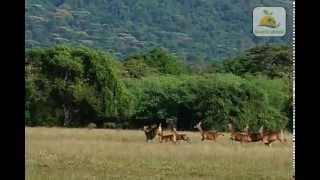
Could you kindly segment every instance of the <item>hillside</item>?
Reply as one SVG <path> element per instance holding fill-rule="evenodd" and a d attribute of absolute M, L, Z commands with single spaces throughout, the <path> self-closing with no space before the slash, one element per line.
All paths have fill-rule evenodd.
<path fill-rule="evenodd" d="M 270 0 L 268 1 L 258 0 L 176 0 L 172 1 L 166 0 L 89 0 L 28 0 L 26 3 L 26 48 L 39 47 L 46 47 L 62 43 L 70 43 L 76 45 L 82 44 L 86 46 L 107 50 L 121 59 L 133 54 L 145 52 L 156 47 L 163 47 L 167 49 L 188 61 L 194 61 L 197 57 L 209 61 L 215 59 L 223 59 L 235 55 L 244 50 L 259 44 L 289 44 L 291 41 L 292 1 L 288 0 Z M 252 33 L 252 9 L 257 6 L 281 6 L 287 8 L 287 33 L 284 37 L 278 38 L 261 38 L 255 37 Z"/>

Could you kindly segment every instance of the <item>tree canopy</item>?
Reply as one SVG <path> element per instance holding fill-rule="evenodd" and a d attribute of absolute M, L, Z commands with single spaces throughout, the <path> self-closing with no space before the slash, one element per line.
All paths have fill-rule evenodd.
<path fill-rule="evenodd" d="M 26 125 L 34 126 L 39 125 L 73 126 L 80 127 L 94 121 L 100 128 L 105 123 L 125 124 L 131 128 L 140 128 L 145 124 L 162 122 L 166 126 L 168 118 L 176 119 L 177 128 L 183 130 L 193 130 L 193 126 L 200 120 L 203 120 L 204 128 L 220 130 L 226 130 L 228 123 L 232 122 L 237 129 L 243 129 L 247 124 L 255 132 L 262 126 L 270 130 L 276 130 L 286 128 L 290 129 L 292 122 L 292 89 L 289 77 L 292 58 L 287 47 L 266 46 L 249 49 L 242 54 L 225 63 L 214 63 L 201 69 L 191 64 L 187 64 L 172 53 L 162 48 L 157 48 L 142 54 L 133 55 L 124 60 L 120 61 L 109 53 L 85 47 L 58 46 L 51 48 L 45 48 L 27 49 L 26 54 Z"/>
<path fill-rule="evenodd" d="M 265 46 L 259 46 L 249 49 L 242 55 L 233 59 L 224 62 L 224 67 L 227 72 L 231 72 L 238 75 L 253 74 L 264 74 L 272 78 L 277 77 L 285 77 L 291 79 L 292 73 L 293 62 L 292 61 L 292 49 L 286 46 L 269 46 L 263 45 Z"/>
<path fill-rule="evenodd" d="M 110 54 L 87 48 L 73 48 L 62 46 L 45 49 L 35 49 L 27 50 L 26 57 L 28 61 L 26 75 L 26 100 L 28 115 L 27 124 L 37 124 L 36 120 L 46 121 L 46 119 L 56 119 L 53 123 L 69 125 L 73 123 L 78 124 L 84 124 L 84 121 L 98 121 L 106 117 L 126 116 L 129 112 L 129 108 L 130 100 L 129 95 L 120 78 L 119 65 Z"/>

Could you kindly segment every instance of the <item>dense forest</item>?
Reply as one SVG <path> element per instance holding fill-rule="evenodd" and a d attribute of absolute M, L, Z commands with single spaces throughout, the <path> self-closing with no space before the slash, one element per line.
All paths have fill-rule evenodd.
<path fill-rule="evenodd" d="M 144 53 L 158 47 L 163 47 L 187 62 L 194 62 L 201 61 L 208 62 L 225 59 L 235 56 L 245 50 L 259 45 L 270 44 L 291 44 L 292 34 L 292 0 L 286 0 L 173 0 L 44 0 L 27 0 L 26 5 L 26 48 L 49 47 L 62 43 L 77 45 L 81 44 L 93 48 L 101 49 L 111 53 L 121 60 L 133 55 Z M 252 14 L 253 8 L 258 6 L 278 6 L 285 7 L 287 11 L 287 32 L 285 36 L 280 38 L 268 37 L 255 37 L 252 33 Z"/>
<path fill-rule="evenodd" d="M 200 63 L 192 64 L 187 63 L 180 57 L 164 48 L 155 48 L 145 52 L 132 55 L 120 60 L 115 56 L 105 51 L 82 46 L 59 45 L 54 47 L 44 48 L 32 48 L 26 50 L 25 66 L 26 74 L 26 108 L 25 113 L 27 126 L 52 126 L 83 127 L 93 122 L 99 127 L 130 128 L 140 128 L 145 124 L 162 122 L 166 124 L 168 119 L 175 121 L 178 130 L 192 130 L 195 123 L 200 120 L 204 120 L 204 127 L 208 129 L 225 130 L 230 122 L 234 123 L 237 129 L 242 129 L 248 124 L 252 130 L 256 130 L 263 125 L 266 129 L 273 130 L 285 128 L 292 131 L 292 90 L 291 86 L 292 60 L 292 49 L 286 46 L 272 45 L 257 46 L 246 50 L 237 56 L 224 61 L 214 61 L 208 65 Z"/>

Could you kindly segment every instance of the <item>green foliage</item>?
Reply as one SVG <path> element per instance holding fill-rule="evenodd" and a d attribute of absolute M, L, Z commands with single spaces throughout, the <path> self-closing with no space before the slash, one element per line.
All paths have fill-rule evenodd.
<path fill-rule="evenodd" d="M 287 125 L 287 129 L 291 132 L 293 132 L 293 99 L 292 94 L 289 99 L 287 101 L 285 105 L 283 110 L 286 114 L 289 120 Z"/>
<path fill-rule="evenodd" d="M 169 74 L 178 75 L 186 72 L 186 67 L 184 63 L 177 57 L 172 54 L 171 54 L 166 50 L 159 48 L 157 48 L 145 54 L 132 56 L 125 60 L 125 66 L 131 77 L 140 77 L 155 74 Z"/>
<path fill-rule="evenodd" d="M 203 0 L 199 1 L 183 0 L 166 1 L 162 0 L 90 0 L 65 0 L 61 1 L 53 0 L 28 0 L 26 3 L 26 47 L 30 48 L 37 47 L 47 47 L 62 43 L 81 44 L 114 52 L 120 58 L 125 58 L 133 54 L 142 53 L 147 51 L 156 47 L 164 47 L 172 51 L 176 52 L 178 56 L 191 60 L 200 53 L 204 55 L 204 59 L 208 60 L 212 57 L 222 59 L 234 56 L 243 50 L 256 45 L 268 43 L 273 44 L 277 43 L 284 44 L 290 43 L 292 39 L 292 0 L 271 0 L 267 1 L 253 0 L 247 1 L 227 0 Z M 277 6 L 286 8 L 287 18 L 288 22 L 286 35 L 283 37 L 275 38 L 271 37 L 257 38 L 252 33 L 252 10 L 258 6 Z"/>
<path fill-rule="evenodd" d="M 112 56 L 102 52 L 90 49 L 84 47 L 74 48 L 63 46 L 46 49 L 31 49 L 26 52 L 26 57 L 28 61 L 26 68 L 30 70 L 26 73 L 26 110 L 29 117 L 26 125 L 39 124 L 32 121 L 38 120 L 45 121 L 48 119 L 59 119 L 60 125 L 63 123 L 66 125 L 82 123 L 91 120 L 82 118 L 91 118 L 97 121 L 101 118 L 105 118 L 118 116 L 122 117 L 128 115 L 130 102 L 129 95 L 119 79 L 119 70 L 115 70 L 118 66 Z"/>
<path fill-rule="evenodd" d="M 292 74 L 292 63 L 293 65 L 292 56 L 292 49 L 286 46 L 257 46 L 259 47 L 252 48 L 248 50 L 241 56 L 235 58 L 231 60 L 224 62 L 224 67 L 227 72 L 231 72 L 238 75 L 253 74 L 258 74 L 260 73 L 265 74 L 272 78 L 277 77 L 286 77 L 290 79 Z"/>
<path fill-rule="evenodd" d="M 219 61 L 211 60 L 210 62 L 198 61 L 195 62 L 188 65 L 187 68 L 188 69 L 187 71 L 191 74 L 198 74 L 198 75 L 210 73 L 224 73 L 225 71 L 224 67 L 223 66 L 223 61 Z"/>
<path fill-rule="evenodd" d="M 288 120 L 287 128 L 292 131 L 293 120 L 292 113 L 293 115 L 292 98 L 292 71 L 293 73 L 292 49 L 288 47 L 284 46 L 259 46 L 247 50 L 244 54 L 231 60 L 223 62 L 224 66 L 224 71 L 229 72 L 245 77 L 251 77 L 252 75 L 256 76 L 248 79 L 258 85 L 262 86 L 265 90 L 269 91 L 268 94 L 273 95 L 269 97 L 270 101 L 273 105 L 280 104 L 277 102 L 285 102 L 285 104 L 281 106 L 276 106 L 276 109 L 280 109 L 282 113 L 285 113 L 285 115 Z M 264 81 L 259 81 L 259 75 L 264 75 L 274 79 L 281 78 L 280 83 L 279 80 L 269 81 L 268 84 L 263 84 Z M 281 86 L 285 85 L 289 89 L 284 91 Z M 271 85 L 275 88 L 275 90 L 269 85 Z"/>
<path fill-rule="evenodd" d="M 144 61 L 144 59 L 140 58 L 131 58 L 125 62 L 124 66 L 128 73 L 129 77 L 135 78 L 139 78 L 152 75 L 154 74 L 158 74 L 159 73 L 158 70 L 147 65 Z"/>
<path fill-rule="evenodd" d="M 147 77 L 140 80 L 131 79 L 126 81 L 127 86 L 135 98 L 134 103 L 135 110 L 134 115 L 138 117 L 143 116 L 150 117 L 150 120 L 154 120 L 166 118 L 172 116 L 178 118 L 178 129 L 191 129 L 200 120 L 204 120 L 206 128 L 212 128 L 221 130 L 225 130 L 228 123 L 233 122 L 237 128 L 243 129 L 248 123 L 252 130 L 257 130 L 262 125 L 267 129 L 280 129 L 285 127 L 287 123 L 286 117 L 279 107 L 283 107 L 288 93 L 288 88 L 280 79 L 272 80 L 264 77 L 245 79 L 229 74 L 209 74 L 200 76 L 196 75 L 168 76 Z M 275 96 L 278 97 L 277 101 L 273 101 Z M 200 113 L 201 117 L 196 116 Z"/>
<path fill-rule="evenodd" d="M 45 126 L 62 125 L 85 126 L 91 122 L 102 128 L 106 122 L 117 128 L 140 128 L 146 123 L 165 122 L 169 117 L 177 120 L 177 128 L 183 130 L 192 130 L 194 125 L 200 120 L 204 120 L 204 129 L 226 130 L 227 124 L 231 122 L 239 131 L 249 124 L 251 131 L 256 131 L 262 126 L 270 130 L 278 130 L 286 127 L 290 130 L 292 119 L 292 94 L 291 84 L 287 77 L 280 74 L 274 75 L 274 69 L 280 69 L 284 74 L 289 73 L 290 62 L 287 48 L 281 47 L 259 47 L 248 50 L 240 59 L 247 56 L 246 60 L 234 60 L 223 64 L 217 61 L 207 66 L 193 67 L 199 64 L 187 65 L 183 64 L 180 59 L 163 49 L 155 49 L 143 54 L 129 57 L 122 63 L 109 54 L 84 47 L 73 48 L 66 46 L 60 46 L 53 48 L 29 49 L 26 53 L 26 124 L 30 126 Z M 277 61 L 284 61 L 275 68 L 263 68 L 263 64 L 267 66 L 270 56 L 277 57 Z M 235 66 L 239 68 L 237 72 L 232 71 Z"/>

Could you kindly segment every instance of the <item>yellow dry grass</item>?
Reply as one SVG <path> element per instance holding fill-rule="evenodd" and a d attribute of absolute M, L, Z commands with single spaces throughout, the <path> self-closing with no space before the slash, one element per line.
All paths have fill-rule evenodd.
<path fill-rule="evenodd" d="M 230 135 L 227 132 L 224 137 L 220 137 L 217 142 L 206 141 L 202 142 L 199 133 L 195 132 L 185 132 L 191 139 L 191 143 L 181 142 L 179 144 L 165 143 L 161 144 L 155 141 L 150 143 L 146 143 L 143 131 L 134 130 L 78 129 L 54 128 L 26 128 L 26 179 L 31 180 L 97 180 L 120 179 L 138 180 L 142 179 L 151 180 L 155 179 L 204 180 L 289 180 L 292 174 L 292 149 L 291 134 L 286 134 L 289 141 L 285 145 L 278 142 L 274 143 L 271 148 L 266 147 L 260 143 L 253 143 L 242 145 L 238 143 L 231 144 L 229 139 Z"/>

